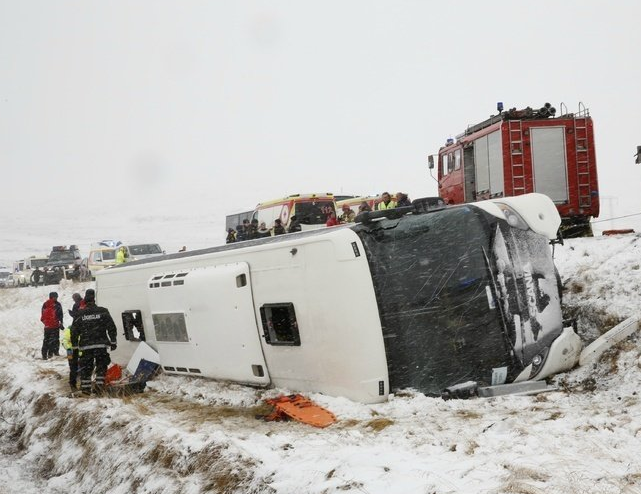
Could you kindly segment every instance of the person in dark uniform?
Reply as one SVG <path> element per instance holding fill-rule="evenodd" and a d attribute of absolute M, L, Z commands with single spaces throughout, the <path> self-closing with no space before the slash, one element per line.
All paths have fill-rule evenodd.
<path fill-rule="evenodd" d="M 301 225 L 296 215 L 292 215 L 290 220 L 290 224 L 288 229 L 288 233 L 293 233 L 300 232 L 301 230 Z"/>
<path fill-rule="evenodd" d="M 35 267 L 37 268 L 32 272 L 30 279 L 32 286 L 37 286 L 40 284 L 40 280 L 42 276 L 42 272 L 40 271 L 39 267 Z"/>
<path fill-rule="evenodd" d="M 92 388 L 92 374 L 95 368 L 96 373 L 95 388 L 96 393 L 103 393 L 105 376 L 110 361 L 110 357 L 107 349 L 116 350 L 117 329 L 108 309 L 95 305 L 95 290 L 87 289 L 85 293 L 85 309 L 81 311 L 71 327 L 71 341 L 73 346 L 77 346 L 79 352 L 80 382 L 81 392 L 85 395 L 91 394 Z"/>
<path fill-rule="evenodd" d="M 280 218 L 276 218 L 274 222 L 273 233 L 274 236 L 283 234 L 287 233 L 284 227 Z"/>
<path fill-rule="evenodd" d="M 70 371 L 69 378 L 69 383 L 72 391 L 77 391 L 77 382 L 79 363 L 79 353 L 77 345 L 75 347 L 71 342 L 71 327 L 66 327 L 63 332 L 62 343 L 67 352 L 67 357 Z M 73 307 L 68 311 L 74 322 L 79 317 L 80 313 L 86 306 L 84 301 L 79 293 L 74 293 L 72 296 L 74 303 Z"/>

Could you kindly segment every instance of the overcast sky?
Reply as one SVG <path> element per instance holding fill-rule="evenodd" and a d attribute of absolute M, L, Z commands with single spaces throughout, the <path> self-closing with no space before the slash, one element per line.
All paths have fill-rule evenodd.
<path fill-rule="evenodd" d="M 634 165 L 635 145 L 641 145 L 641 2 L 539 0 L 535 2 L 495 1 L 224 1 L 32 1 L 0 0 L 0 213 L 3 218 L 35 212 L 44 219 L 54 214 L 60 220 L 109 208 L 125 216 L 153 211 L 206 212 L 221 218 L 230 212 L 252 208 L 257 202 L 295 193 L 324 192 L 364 194 L 404 190 L 413 198 L 436 194 L 436 185 L 427 172 L 426 159 L 450 137 L 495 112 L 497 100 L 508 108 L 564 103 L 573 112 L 582 101 L 594 117 L 603 217 L 641 212 L 641 165 Z"/>

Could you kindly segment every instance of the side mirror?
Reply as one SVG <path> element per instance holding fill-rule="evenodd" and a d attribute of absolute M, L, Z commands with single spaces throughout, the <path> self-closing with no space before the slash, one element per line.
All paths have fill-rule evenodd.
<path fill-rule="evenodd" d="M 428 158 L 428 168 L 430 169 L 434 169 L 434 157 L 433 155 L 429 155 Z"/>
<path fill-rule="evenodd" d="M 637 164 L 641 164 L 641 146 L 637 146 L 637 151 L 635 163 Z"/>

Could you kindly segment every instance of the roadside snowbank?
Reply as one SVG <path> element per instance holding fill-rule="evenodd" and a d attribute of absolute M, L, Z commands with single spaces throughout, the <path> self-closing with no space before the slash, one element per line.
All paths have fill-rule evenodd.
<path fill-rule="evenodd" d="M 385 493 L 620 493 L 641 490 L 641 459 L 638 454 L 641 431 L 641 404 L 639 397 L 641 347 L 635 338 L 622 343 L 619 351 L 607 352 L 598 364 L 556 377 L 561 390 L 532 397 L 518 396 L 462 401 L 444 401 L 408 391 L 393 396 L 386 404 L 364 405 L 321 395 L 309 396 L 336 414 L 340 422 L 322 431 L 295 422 L 271 423 L 254 418 L 267 411 L 261 400 L 288 390 L 263 390 L 199 379 L 161 376 L 143 394 L 124 399 L 114 398 L 69 399 L 66 360 L 38 361 L 42 334 L 38 311 L 51 288 L 0 290 L 0 332 L 4 341 L 5 364 L 0 372 L 0 492 L 97 493 L 154 493 L 247 492 L 302 493 L 348 492 Z M 641 278 L 638 235 L 615 238 L 576 239 L 557 249 L 556 257 L 566 288 L 567 311 L 580 317 L 583 336 L 592 338 L 627 316 L 638 315 Z M 58 288 L 64 309 L 70 308 L 74 290 L 83 292 L 91 283 Z"/>

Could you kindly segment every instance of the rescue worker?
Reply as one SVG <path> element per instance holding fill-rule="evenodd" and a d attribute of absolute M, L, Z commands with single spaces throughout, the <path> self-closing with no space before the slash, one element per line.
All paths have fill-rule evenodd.
<path fill-rule="evenodd" d="M 248 226 L 246 231 L 245 238 L 247 240 L 252 240 L 258 238 L 258 228 L 259 226 L 258 221 L 255 217 L 254 219 L 252 219 Z"/>
<path fill-rule="evenodd" d="M 274 236 L 284 234 L 287 232 L 282 224 L 282 219 L 278 218 L 274 220 L 273 234 Z"/>
<path fill-rule="evenodd" d="M 37 286 L 40 284 L 40 280 L 42 276 L 42 271 L 40 271 L 39 267 L 35 267 L 37 268 L 32 272 L 30 279 L 31 283 L 33 286 Z"/>
<path fill-rule="evenodd" d="M 268 228 L 266 226 L 265 222 L 261 222 L 257 231 L 258 233 L 258 237 L 260 238 L 270 236 L 270 232 Z"/>
<path fill-rule="evenodd" d="M 248 239 L 247 236 L 250 224 L 249 219 L 243 219 L 242 224 L 237 226 L 236 229 L 237 235 L 236 233 L 237 241 L 243 241 Z"/>
<path fill-rule="evenodd" d="M 84 260 L 80 265 L 80 280 L 81 282 L 88 281 L 90 277 L 88 267 L 86 266 Z"/>
<path fill-rule="evenodd" d="M 376 207 L 377 210 L 383 210 L 392 209 L 396 207 L 397 206 L 396 202 L 392 200 L 390 194 L 387 192 L 383 192 L 381 196 L 382 198 L 381 202 L 378 203 Z"/>
<path fill-rule="evenodd" d="M 71 327 L 64 328 L 62 339 L 62 344 L 65 349 L 69 366 L 69 384 L 72 391 L 77 391 L 78 359 L 79 361 L 78 351 L 78 347 L 73 345 L 71 341 Z"/>
<path fill-rule="evenodd" d="M 74 305 L 73 303 L 72 309 L 68 310 L 69 314 L 72 318 L 74 322 L 79 313 L 79 310 L 85 307 L 85 303 L 79 293 L 75 293 L 71 296 L 74 301 Z"/>
<path fill-rule="evenodd" d="M 237 232 L 232 228 L 228 228 L 227 234 L 226 241 L 227 244 L 236 242 L 237 240 Z"/>
<path fill-rule="evenodd" d="M 62 339 L 62 344 L 66 351 L 69 367 L 69 383 L 72 391 L 77 391 L 77 379 L 79 363 L 78 347 L 73 345 L 71 342 L 71 327 L 64 328 Z M 74 323 L 79 316 L 80 312 L 87 306 L 79 293 L 74 293 L 72 296 L 74 303 L 73 307 L 68 311 Z"/>
<path fill-rule="evenodd" d="M 302 228 L 300 223 L 296 215 L 292 215 L 290 219 L 290 224 L 288 229 L 288 233 L 291 233 L 300 232 Z"/>
<path fill-rule="evenodd" d="M 116 327 L 108 309 L 95 305 L 95 291 L 87 288 L 85 295 L 86 308 L 80 312 L 78 317 L 71 326 L 71 344 L 78 347 L 80 370 L 80 387 L 83 395 L 90 395 L 92 391 L 92 376 L 95 367 L 96 374 L 95 383 L 95 393 L 102 393 L 104 389 L 105 376 L 110 359 L 107 349 L 116 350 L 117 332 Z"/>
<path fill-rule="evenodd" d="M 343 213 L 340 218 L 340 222 L 343 223 L 350 223 L 354 222 L 356 214 L 355 213 L 349 206 L 348 204 L 343 204 L 342 207 L 342 211 Z"/>
<path fill-rule="evenodd" d="M 126 262 L 126 254 L 124 246 L 119 248 L 116 254 L 116 264 L 122 264 Z"/>
<path fill-rule="evenodd" d="M 412 205 L 411 201 L 409 199 L 407 194 L 400 192 L 399 191 L 396 195 L 396 207 L 407 207 Z"/>
<path fill-rule="evenodd" d="M 59 355 L 59 348 L 60 344 L 59 337 L 59 330 L 64 329 L 63 322 L 63 313 L 61 304 L 57 301 L 58 297 L 57 292 L 50 292 L 48 300 L 44 302 L 41 312 L 41 321 L 44 325 L 44 335 L 42 349 L 42 356 L 43 360 Z"/>
<path fill-rule="evenodd" d="M 371 207 L 370 206 L 367 201 L 362 201 L 362 202 L 359 206 L 359 213 L 372 211 Z"/>
<path fill-rule="evenodd" d="M 336 213 L 332 211 L 329 216 L 326 222 L 326 226 L 328 227 L 335 226 L 339 224 L 339 222 L 336 216 Z"/>

